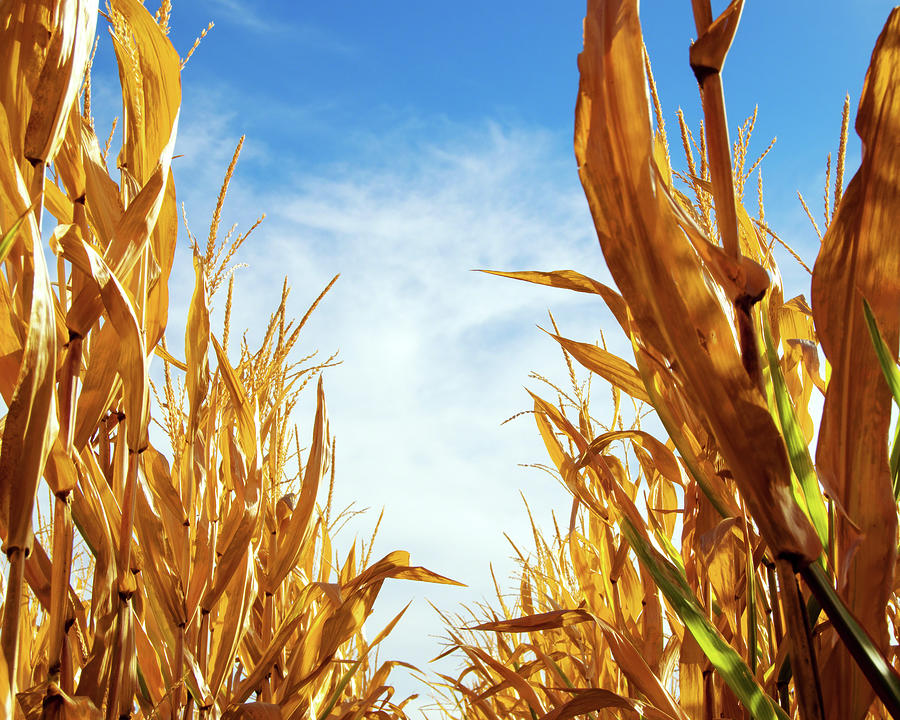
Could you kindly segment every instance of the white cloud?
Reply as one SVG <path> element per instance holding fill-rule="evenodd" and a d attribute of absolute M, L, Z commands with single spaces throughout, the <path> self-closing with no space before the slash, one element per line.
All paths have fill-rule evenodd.
<path fill-rule="evenodd" d="M 552 305 L 563 332 L 579 339 L 594 339 L 611 321 L 600 299 L 469 272 L 473 268 L 513 270 L 573 268 L 603 278 L 602 261 L 571 157 L 560 139 L 544 131 L 487 125 L 445 133 L 441 142 L 372 138 L 368 154 L 382 159 L 368 167 L 339 165 L 313 173 L 297 173 L 289 186 L 270 192 L 237 187 L 238 204 L 267 210 L 268 219 L 242 256 L 252 266 L 238 276 L 234 326 L 260 327 L 277 300 L 283 275 L 293 284 L 292 311 L 298 317 L 336 271 L 342 278 L 306 326 L 306 347 L 318 347 L 326 354 L 339 346 L 344 364 L 326 374 L 326 395 L 338 445 L 336 498 L 339 506 L 352 501 L 363 507 L 387 507 L 375 555 L 401 548 L 411 551 L 413 561 L 469 584 L 466 590 L 398 583 L 384 587 L 372 633 L 413 596 L 419 598 L 383 648 L 382 658 L 396 657 L 422 666 L 439 652 L 440 622 L 422 596 L 454 613 L 459 602 L 473 604 L 493 594 L 488 567 L 492 561 L 502 583 L 513 570 L 505 531 L 528 547 L 530 532 L 519 492 L 524 491 L 541 523 L 549 523 L 552 508 L 566 518 L 569 498 L 546 474 L 517 467 L 518 463 L 547 461 L 530 415 L 500 428 L 501 421 L 530 405 L 522 386 L 530 369 L 567 381 L 560 351 L 534 324 L 548 325 L 546 308 Z M 402 679 L 402 672 L 395 678 L 399 690 L 420 690 Z M 309 422 L 311 407 L 300 414 L 300 422 Z"/>
<path fill-rule="evenodd" d="M 221 18 L 240 27 L 246 31 L 269 36 L 289 37 L 293 45 L 344 56 L 353 56 L 357 52 L 353 46 L 323 28 L 314 24 L 299 22 L 293 19 L 287 21 L 284 15 L 276 17 L 274 7 L 268 3 L 257 3 L 240 0 L 209 0 L 214 22 Z"/>

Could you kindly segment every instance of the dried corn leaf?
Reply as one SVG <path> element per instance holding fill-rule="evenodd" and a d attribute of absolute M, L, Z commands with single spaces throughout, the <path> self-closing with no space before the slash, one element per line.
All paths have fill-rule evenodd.
<path fill-rule="evenodd" d="M 18 703 L 26 720 L 38 720 L 43 717 L 55 717 L 65 720 L 99 720 L 103 719 L 103 714 L 93 702 L 87 697 L 73 696 L 62 691 L 57 684 L 49 681 L 45 681 L 17 694 Z"/>
<path fill-rule="evenodd" d="M 810 524 L 793 499 L 786 451 L 763 398 L 743 366 L 732 327 L 717 293 L 706 283 L 703 265 L 678 224 L 673 200 L 662 190 L 653 156 L 637 3 L 633 0 L 614 2 L 590 1 L 585 26 L 585 49 L 579 57 L 581 80 L 576 116 L 576 154 L 582 181 L 607 263 L 631 312 L 644 344 L 671 361 L 690 399 L 702 410 L 723 456 L 772 551 L 810 563 L 822 549 Z"/>
<path fill-rule="evenodd" d="M 601 296 L 625 333 L 629 334 L 629 329 L 626 306 L 621 296 L 613 289 L 591 278 L 572 270 L 506 272 L 482 270 L 480 272 L 507 278 L 516 279 L 537 284 L 571 290 L 584 293 L 596 294 Z"/>
<path fill-rule="evenodd" d="M 37 226 L 32 214 L 29 221 L 30 238 L 22 243 L 25 274 L 21 289 L 25 296 L 22 304 L 28 319 L 28 330 L 15 388 L 4 424 L 0 452 L 0 512 L 6 520 L 8 534 L 5 545 L 7 553 L 14 548 L 29 552 L 31 544 L 31 516 L 37 486 L 57 431 L 55 379 L 57 350 L 54 301 Z"/>
<path fill-rule="evenodd" d="M 128 295 L 106 263 L 76 232 L 68 232 L 60 240 L 65 257 L 94 282 L 110 320 L 120 339 L 117 360 L 117 368 L 123 382 L 128 448 L 133 452 L 142 452 L 148 445 L 149 401 L 148 369 L 142 334 L 135 310 Z"/>
<path fill-rule="evenodd" d="M 148 501 L 143 488 L 137 488 L 134 527 L 138 541 L 152 556 L 153 560 L 143 568 L 145 586 L 148 592 L 148 597 L 158 619 L 168 621 L 173 637 L 179 626 L 185 625 L 192 617 L 185 603 L 185 587 L 181 577 L 177 570 L 176 550 L 172 547 L 162 522 Z"/>
<path fill-rule="evenodd" d="M 634 519 L 640 519 L 635 508 L 630 515 L 623 517 L 621 528 L 641 561 L 652 574 L 657 584 L 711 662 L 731 689 L 755 717 L 771 720 L 787 720 L 786 714 L 765 692 L 740 656 L 726 641 L 707 617 L 681 572 L 658 552 L 634 523 Z"/>
<path fill-rule="evenodd" d="M 595 345 L 570 340 L 553 334 L 553 336 L 572 357 L 589 370 L 598 375 L 641 402 L 649 403 L 649 398 L 640 375 L 635 367 L 614 354 Z"/>
<path fill-rule="evenodd" d="M 195 284 L 188 314 L 188 320 L 185 331 L 185 357 L 188 370 L 186 380 L 186 387 L 189 405 L 188 436 L 191 442 L 198 429 L 198 415 L 201 404 L 205 402 L 209 387 L 209 345 L 210 331 L 209 310 L 206 283 L 206 269 L 195 247 L 193 259 L 195 275 Z"/>
<path fill-rule="evenodd" d="M 113 35 L 124 102 L 124 141 L 121 162 L 142 187 L 146 183 L 173 137 L 181 102 L 180 59 L 173 46 L 148 10 L 137 0 L 114 0 L 110 3 L 114 16 L 119 15 L 124 22 L 115 27 Z M 119 37 L 118 30 L 122 30 L 125 36 Z"/>
<path fill-rule="evenodd" d="M 369 567 L 348 583 L 345 589 L 348 592 L 354 592 L 369 584 L 378 583 L 390 578 L 463 586 L 461 583 L 433 572 L 422 567 L 409 565 L 410 557 L 407 551 L 394 551 Z"/>
<path fill-rule="evenodd" d="M 41 71 L 33 91 L 33 98 L 24 138 L 24 157 L 32 162 L 52 163 L 63 141 L 71 109 L 75 103 L 93 47 L 98 7 L 98 0 L 65 0 L 54 4 L 52 17 L 55 21 L 42 63 Z"/>
<path fill-rule="evenodd" d="M 566 720 L 578 716 L 590 714 L 602 709 L 615 708 L 632 711 L 649 720 L 672 720 L 677 717 L 651 706 L 650 707 L 639 701 L 623 697 L 610 691 L 601 689 L 586 689 L 577 691 L 573 699 L 547 713 L 539 720 Z"/>
<path fill-rule="evenodd" d="M 117 185 L 108 175 L 100 146 L 93 129 L 79 117 L 73 117 L 73 122 L 80 128 L 81 158 L 83 171 L 85 175 L 85 198 L 87 215 L 95 234 L 97 244 L 104 249 L 108 247 L 121 220 L 124 213 L 124 209 Z"/>
<path fill-rule="evenodd" d="M 648 699 L 654 707 L 679 720 L 687 720 L 687 715 L 660 682 L 656 675 L 652 672 L 639 651 L 626 637 L 613 626 L 597 617 L 596 621 L 608 644 L 617 664 L 625 675 Z"/>
<path fill-rule="evenodd" d="M 825 400 L 816 458 L 822 481 L 850 517 L 836 519 L 836 549 L 842 561 L 857 539 L 849 524 L 856 524 L 863 533 L 848 565 L 840 569 L 840 591 L 851 609 L 884 650 L 888 642 L 884 611 L 892 592 L 897 540 L 897 519 L 885 442 L 890 420 L 890 395 L 866 327 L 862 302 L 867 299 L 890 350 L 896 351 L 900 329 L 900 249 L 894 237 L 900 220 L 900 192 L 896 180 L 900 167 L 900 84 L 900 11 L 894 10 L 888 20 L 873 53 L 857 115 L 856 128 L 863 145 L 862 165 L 848 186 L 825 237 L 815 265 L 812 282 L 812 304 L 817 334 L 832 369 Z M 827 691 L 826 704 L 833 705 L 843 718 L 862 718 L 873 693 L 845 650 L 828 660 L 823 685 Z"/>
<path fill-rule="evenodd" d="M 764 337 L 775 401 L 791 464 L 803 494 L 805 510 L 815 528 L 823 547 L 828 547 L 828 519 L 817 476 L 810 457 L 808 447 L 796 416 L 794 406 L 786 388 L 784 379 L 766 322 L 764 319 Z"/>
<path fill-rule="evenodd" d="M 545 712 L 543 704 L 532 686 L 520 675 L 515 671 L 509 668 L 478 647 L 464 645 L 459 648 L 472 658 L 476 658 L 492 670 L 517 691 L 517 696 L 526 703 L 530 712 L 543 716 Z"/>
<path fill-rule="evenodd" d="M 276 590 L 288 573 L 295 567 L 306 544 L 312 537 L 313 526 L 312 522 L 320 482 L 324 473 L 328 447 L 326 410 L 322 375 L 320 375 L 317 387 L 317 405 L 312 442 L 307 460 L 299 497 L 284 532 L 279 534 L 277 552 L 265 584 L 266 592 L 272 593 Z"/>
<path fill-rule="evenodd" d="M 585 610 L 577 609 L 573 610 L 558 610 L 516 618 L 487 622 L 475 626 L 470 629 L 501 632 L 532 632 L 550 630 L 593 620 L 593 616 Z"/>
<path fill-rule="evenodd" d="M 238 440 L 242 452 L 247 463 L 254 465 L 257 459 L 257 450 L 259 443 L 257 436 L 257 431 L 253 419 L 253 413 L 245 388 L 229 362 L 226 353 L 213 335 L 210 335 L 217 356 L 218 368 L 230 396 L 233 411 L 237 420 Z"/>
<path fill-rule="evenodd" d="M 91 335 L 91 349 L 77 405 L 74 438 L 74 446 L 77 452 L 85 447 L 107 412 L 111 410 L 114 399 L 120 394 L 122 381 L 117 371 L 119 356 L 119 336 L 112 324 L 108 322 Z"/>
<path fill-rule="evenodd" d="M 248 554 L 242 567 L 237 568 L 233 573 L 232 578 L 222 595 L 211 623 L 209 686 L 214 697 L 218 697 L 228 672 L 232 670 L 234 661 L 241 641 L 249 625 L 249 616 L 256 593 L 253 558 Z"/>

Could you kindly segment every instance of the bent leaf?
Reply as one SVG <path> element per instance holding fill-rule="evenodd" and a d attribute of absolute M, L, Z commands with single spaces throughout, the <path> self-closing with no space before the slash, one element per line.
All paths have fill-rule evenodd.
<path fill-rule="evenodd" d="M 530 282 L 536 284 L 587 293 L 600 295 L 625 333 L 629 334 L 627 314 L 627 308 L 624 301 L 619 293 L 598 281 L 572 270 L 506 272 L 486 270 L 478 270 L 487 274 Z"/>
<path fill-rule="evenodd" d="M 582 365 L 641 402 L 651 403 L 638 370 L 617 356 L 595 345 L 570 340 L 556 335 L 552 335 L 566 351 Z"/>

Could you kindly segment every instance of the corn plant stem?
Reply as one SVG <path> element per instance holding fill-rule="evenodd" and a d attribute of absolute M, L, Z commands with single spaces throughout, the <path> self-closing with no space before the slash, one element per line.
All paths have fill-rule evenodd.
<path fill-rule="evenodd" d="M 776 652 L 774 640 L 774 630 L 772 618 L 772 610 L 771 606 L 767 601 L 765 597 L 765 593 L 761 591 L 761 596 L 765 610 L 766 630 L 766 637 L 769 638 L 768 646 L 769 654 L 769 664 L 774 664 L 776 656 Z M 756 581 L 760 581 L 758 577 Z"/>
<path fill-rule="evenodd" d="M 110 426 L 109 421 L 111 415 L 103 419 L 99 424 L 99 464 L 108 483 L 111 487 L 113 482 L 112 477 L 111 455 L 110 448 Z"/>
<path fill-rule="evenodd" d="M 21 602 L 24 588 L 24 575 L 25 553 L 23 548 L 15 547 L 9 549 L 7 553 L 9 566 L 3 618 L 2 636 L 0 640 L 8 671 L 8 679 L 11 697 L 15 697 L 16 687 L 17 664 L 19 652 L 19 633 Z"/>
<path fill-rule="evenodd" d="M 692 8 L 697 29 L 701 32 L 711 25 L 713 21 L 710 0 L 692 0 Z"/>
<path fill-rule="evenodd" d="M 209 624 L 209 611 L 201 608 L 201 617 L 198 642 L 198 661 L 201 672 L 204 677 L 206 676 L 208 667 Z"/>
<path fill-rule="evenodd" d="M 271 593 L 266 592 L 264 598 L 264 607 L 263 646 L 271 642 L 274 636 L 274 608 L 273 597 Z M 263 681 L 262 690 L 262 700 L 268 703 L 272 702 L 272 676 L 270 672 Z"/>
<path fill-rule="evenodd" d="M 865 629 L 845 606 L 832 585 L 823 568 L 818 563 L 813 563 L 800 569 L 799 572 L 805 583 L 828 617 L 844 645 L 872 686 L 876 694 L 893 718 L 900 718 L 900 676 Z"/>
<path fill-rule="evenodd" d="M 131 542 L 134 520 L 138 461 L 140 453 L 129 451 L 127 469 L 122 504 L 122 516 L 119 534 L 119 552 L 117 572 L 118 602 L 117 627 L 113 651 L 106 718 L 112 720 L 121 709 L 125 717 L 130 715 L 131 698 L 124 697 L 122 682 L 126 666 L 131 660 L 125 646 L 130 635 L 129 626 L 132 621 L 131 597 L 134 591 L 134 579 L 131 572 Z M 126 437 L 127 423 L 138 421 L 126 418 L 119 430 L 120 436 Z"/>
<path fill-rule="evenodd" d="M 69 695 L 73 695 L 75 690 L 74 677 L 74 669 L 72 659 L 73 655 L 71 645 L 70 647 L 67 631 L 66 642 L 64 647 L 60 663 L 60 687 L 63 692 Z M 77 634 L 77 625 L 75 631 Z"/>
<path fill-rule="evenodd" d="M 796 579 L 794 568 L 790 560 L 785 558 L 778 558 L 775 563 L 780 584 L 781 596 L 783 601 L 790 645 L 790 655 L 795 691 L 799 706 L 801 720 L 825 720 L 824 707 L 820 679 L 818 674 L 814 649 L 806 611 Z"/>
<path fill-rule="evenodd" d="M 76 380 L 80 372 L 83 349 L 83 337 L 69 329 L 69 340 L 59 385 L 59 408 L 61 424 L 60 431 L 67 455 L 71 458 L 73 451 L 74 430 L 76 402 L 75 403 Z"/>
<path fill-rule="evenodd" d="M 21 602 L 24 588 L 25 548 L 13 546 L 7 549 L 9 564 L 9 572 L 0 643 L 7 664 L 10 696 L 15 697 L 21 611 Z M 29 190 L 30 198 L 33 204 L 33 211 L 38 232 L 33 242 L 40 242 L 41 232 L 41 221 L 43 209 L 44 177 L 45 163 L 40 161 L 33 164 L 33 173 Z"/>
<path fill-rule="evenodd" d="M 755 675 L 757 667 L 757 611 L 755 580 L 755 569 L 753 557 L 753 551 L 749 525 L 745 510 L 742 505 L 742 522 L 745 545 L 746 566 L 745 571 L 746 582 L 747 624 L 747 635 L 748 657 L 751 670 Z M 737 627 L 740 627 L 740 617 L 737 621 Z"/>
<path fill-rule="evenodd" d="M 61 253 L 57 258 L 57 276 L 58 292 L 60 312 L 63 317 L 67 315 L 68 301 L 68 297 L 66 276 L 65 267 L 65 261 Z"/>
<path fill-rule="evenodd" d="M 120 591 L 116 622 L 116 629 L 112 654 L 105 720 L 115 720 L 121 717 L 119 708 L 122 704 L 122 676 L 127 659 L 125 649 L 127 632 L 126 623 L 131 611 L 130 598 L 123 597 Z"/>
<path fill-rule="evenodd" d="M 183 710 L 182 716 L 182 720 L 191 720 L 193 716 L 193 710 L 194 698 L 189 694 Z"/>
<path fill-rule="evenodd" d="M 711 72 L 700 82 L 702 97 L 702 105 L 706 122 L 707 148 L 716 213 L 716 223 L 724 249 L 731 257 L 738 258 L 740 254 L 729 139 L 724 98 L 724 90 L 720 74 Z"/>
<path fill-rule="evenodd" d="M 172 695 L 172 709 L 173 718 L 177 713 L 182 705 L 183 679 L 184 668 L 185 632 L 185 625 L 180 623 L 176 635 L 176 642 L 173 666 L 173 682 L 177 677 Z"/>
<path fill-rule="evenodd" d="M 141 300 L 138 310 L 139 314 L 139 325 L 144 343 L 146 346 L 146 329 L 147 325 L 146 318 L 146 313 L 147 299 L 149 292 L 149 286 L 148 273 L 149 263 L 150 243 L 147 243 L 142 251 L 140 263 L 140 275 L 139 296 Z"/>
<path fill-rule="evenodd" d="M 136 493 L 137 471 L 140 454 L 129 450 L 128 455 L 128 465 L 122 504 L 122 514 L 119 537 L 120 541 L 119 566 L 118 571 L 121 579 L 129 575 L 131 570 L 131 541 L 133 533 Z M 124 423 L 120 431 L 125 436 L 126 427 Z"/>
<path fill-rule="evenodd" d="M 62 655 L 66 649 L 66 632 L 68 604 L 67 594 L 71 572 L 74 532 L 69 499 L 70 492 L 66 491 L 56 495 L 54 504 L 53 551 L 53 560 L 51 576 L 51 595 L 48 661 L 48 680 L 59 683 Z"/>
<path fill-rule="evenodd" d="M 708 161 L 716 213 L 716 222 L 720 238 L 725 252 L 737 261 L 741 257 L 730 145 L 721 72 L 711 68 L 694 68 L 701 91 L 702 108 L 704 113 Z M 759 388 L 763 387 L 758 345 L 750 310 L 752 303 L 748 298 L 740 297 L 733 301 L 743 364 L 749 376 Z M 693 0 L 692 4 L 698 36 L 702 36 L 712 22 L 712 14 L 709 0 Z"/>
<path fill-rule="evenodd" d="M 716 701 L 714 675 L 711 668 L 705 668 L 702 672 L 704 692 L 703 705 L 703 716 L 704 720 L 714 720 L 716 716 Z"/>
<path fill-rule="evenodd" d="M 893 493 L 896 501 L 900 500 L 900 420 L 897 421 L 894 439 L 891 447 L 889 463 L 891 473 Z"/>
<path fill-rule="evenodd" d="M 834 517 L 834 503 L 833 499 L 829 497 L 827 506 L 828 518 L 828 556 L 830 567 L 835 568 L 835 541 L 834 532 L 835 528 Z"/>
<path fill-rule="evenodd" d="M 777 649 L 783 641 L 783 629 L 780 604 L 775 575 L 775 565 L 768 558 L 764 558 L 763 563 L 766 569 L 768 590 L 771 610 L 771 615 L 774 626 L 774 654 L 777 655 Z M 786 685 L 782 686 L 779 676 L 777 687 L 780 705 L 784 711 L 790 713 L 790 703 L 788 695 L 788 689 Z"/>

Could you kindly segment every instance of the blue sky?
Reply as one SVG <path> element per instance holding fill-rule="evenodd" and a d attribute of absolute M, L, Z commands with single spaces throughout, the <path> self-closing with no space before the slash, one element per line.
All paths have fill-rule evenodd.
<path fill-rule="evenodd" d="M 584 2 L 308 2 L 199 0 L 175 3 L 172 41 L 182 54 L 211 19 L 216 24 L 183 71 L 184 99 L 174 168 L 178 192 L 195 233 L 204 237 L 221 179 L 240 134 L 248 135 L 222 220 L 246 230 L 262 211 L 268 217 L 240 252 L 235 325 L 258 329 L 276 304 L 284 275 L 294 287 L 290 307 L 297 317 L 337 271 L 342 277 L 307 327 L 304 348 L 340 349 L 343 364 L 325 375 L 332 429 L 338 437 L 337 501 L 374 509 L 356 528 L 365 537 L 383 505 L 386 511 L 375 553 L 407 548 L 416 562 L 469 584 L 466 590 L 398 583 L 384 587 L 372 633 L 412 597 L 414 605 L 385 647 L 384 654 L 423 665 L 438 652 L 440 623 L 425 598 L 452 612 L 491 595 L 489 562 L 505 586 L 514 567 L 503 531 L 527 547 L 529 530 L 520 492 L 529 500 L 539 524 L 549 523 L 551 510 L 568 517 L 568 497 L 546 474 L 517 464 L 546 461 L 541 442 L 528 415 L 501 427 L 502 420 L 529 407 L 523 384 L 540 391 L 529 370 L 565 382 L 566 370 L 557 346 L 536 328 L 551 307 L 565 336 L 594 341 L 605 330 L 613 348 L 628 353 L 601 301 L 470 273 L 472 267 L 512 270 L 573 268 L 602 280 L 607 277 L 577 176 L 571 142 Z M 779 137 L 763 166 L 768 222 L 812 263 L 817 241 L 796 197 L 799 189 L 821 216 L 825 155 L 836 150 L 843 97 L 849 91 L 854 113 L 868 60 L 891 4 L 866 0 L 859 2 L 748 2 L 724 75 L 730 125 L 735 128 L 760 105 L 751 156 Z M 642 18 L 676 159 L 678 144 L 675 110 L 681 106 L 695 132 L 699 118 L 697 88 L 686 59 L 694 28 L 689 2 L 644 2 Z M 183 240 L 176 270 L 169 347 L 178 347 L 193 276 Z M 116 78 L 100 64 L 95 81 L 95 113 L 101 138 L 111 119 Z M 808 276 L 782 256 L 787 293 L 808 292 Z M 312 414 L 308 406 L 297 417 L 307 437 Z M 397 674 L 400 693 L 422 688 Z M 851 168 L 858 162 L 858 146 L 851 145 Z M 605 395 L 597 388 L 598 414 Z"/>

